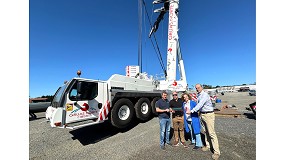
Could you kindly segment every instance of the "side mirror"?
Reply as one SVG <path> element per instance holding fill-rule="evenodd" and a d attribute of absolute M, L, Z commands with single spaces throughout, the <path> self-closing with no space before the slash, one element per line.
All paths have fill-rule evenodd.
<path fill-rule="evenodd" d="M 83 83 L 81 82 L 77 82 L 77 90 L 76 101 L 81 100 L 82 96 L 83 88 Z"/>
<path fill-rule="evenodd" d="M 77 85 L 77 93 L 80 94 L 82 93 L 82 82 L 78 82 Z"/>

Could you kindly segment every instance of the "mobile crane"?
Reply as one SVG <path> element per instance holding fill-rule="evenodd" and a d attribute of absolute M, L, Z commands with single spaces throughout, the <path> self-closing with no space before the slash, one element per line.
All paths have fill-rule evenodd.
<path fill-rule="evenodd" d="M 76 77 L 67 82 L 57 90 L 52 101 L 50 106 L 46 109 L 46 118 L 50 123 L 51 127 L 75 129 L 104 122 L 104 121 L 109 120 L 114 127 L 123 128 L 129 125 L 134 117 L 134 116 L 143 121 L 148 120 L 152 114 L 155 114 L 155 103 L 161 96 L 161 90 L 170 90 L 183 91 L 187 90 L 186 78 L 183 61 L 181 56 L 177 31 L 178 31 L 178 10 L 179 0 L 171 0 L 169 1 L 154 1 L 153 4 L 164 3 L 164 7 L 169 5 L 168 45 L 167 54 L 167 74 L 166 79 L 158 82 L 152 79 L 140 78 L 140 75 L 136 78 L 122 75 L 114 74 L 106 81 L 88 79 L 80 78 L 81 71 L 76 72 L 79 77 Z M 178 56 L 181 79 L 176 82 L 176 64 L 177 54 Z M 157 22 L 153 27 L 159 27 Z M 152 28 L 151 32 L 155 32 L 155 28 Z"/>

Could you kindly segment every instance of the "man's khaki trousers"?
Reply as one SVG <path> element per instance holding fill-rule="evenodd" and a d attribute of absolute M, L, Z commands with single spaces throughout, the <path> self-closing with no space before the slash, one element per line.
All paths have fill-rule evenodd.
<path fill-rule="evenodd" d="M 214 126 L 215 120 L 215 113 L 213 112 L 211 113 L 206 113 L 202 114 L 201 112 L 200 116 L 203 128 L 206 134 L 205 133 L 205 137 L 206 147 L 210 148 L 210 145 L 208 140 L 210 137 L 210 140 L 212 144 L 214 153 L 220 155 L 219 145 L 217 136 L 215 132 Z"/>
<path fill-rule="evenodd" d="M 174 137 L 176 142 L 179 142 L 179 132 L 180 134 L 180 138 L 181 142 L 185 142 L 184 131 L 184 116 L 177 116 L 173 118 L 172 118 L 174 133 Z"/>

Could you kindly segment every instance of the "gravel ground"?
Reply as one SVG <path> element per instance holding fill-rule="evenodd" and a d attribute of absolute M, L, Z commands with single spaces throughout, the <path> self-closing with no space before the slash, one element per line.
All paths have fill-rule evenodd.
<path fill-rule="evenodd" d="M 95 160 L 108 159 L 117 160 L 148 159 L 156 160 L 165 159 L 189 159 L 202 160 L 211 159 L 211 152 L 196 151 L 192 151 L 191 148 L 186 149 L 181 146 L 175 147 L 167 147 L 166 150 L 160 150 L 159 145 L 159 127 L 158 118 L 155 117 L 145 123 L 135 120 L 129 128 L 122 130 L 116 129 L 107 123 L 100 124 L 74 130 L 55 128 L 51 128 L 49 124 L 45 122 L 44 112 L 36 113 L 39 119 L 29 120 L 29 159 L 35 160 L 40 159 L 78 159 Z M 247 95 L 249 93 L 226 93 L 224 96 L 218 95 L 222 102 L 221 104 L 216 104 L 217 108 L 225 104 L 234 104 L 237 110 L 241 112 L 243 116 L 235 118 L 232 116 L 216 116 L 215 127 L 219 142 L 221 153 L 220 160 L 236 160 L 243 159 L 252 160 L 256 159 L 256 122 L 255 117 L 252 112 L 245 109 L 251 103 L 255 101 L 256 97 Z M 188 138 L 186 143 L 189 143 Z"/>

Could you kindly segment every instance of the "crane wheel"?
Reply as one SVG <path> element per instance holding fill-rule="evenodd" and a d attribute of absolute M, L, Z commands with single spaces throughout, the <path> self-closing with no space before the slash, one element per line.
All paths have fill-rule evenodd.
<path fill-rule="evenodd" d="M 127 127 L 130 123 L 134 115 L 134 106 L 132 102 L 128 99 L 124 98 L 120 99 L 114 104 L 114 105 L 111 111 L 111 121 L 112 125 L 118 128 L 123 128 Z"/>
<path fill-rule="evenodd" d="M 156 112 L 156 107 L 155 106 L 156 102 L 160 99 L 160 97 L 156 97 L 152 100 L 151 105 L 152 109 L 152 113 L 156 116 L 159 114 Z"/>
<path fill-rule="evenodd" d="M 147 98 L 140 98 L 135 105 L 135 109 L 136 115 L 137 118 L 143 121 L 145 121 L 149 119 L 152 112 L 152 111 L 149 99 Z"/>

